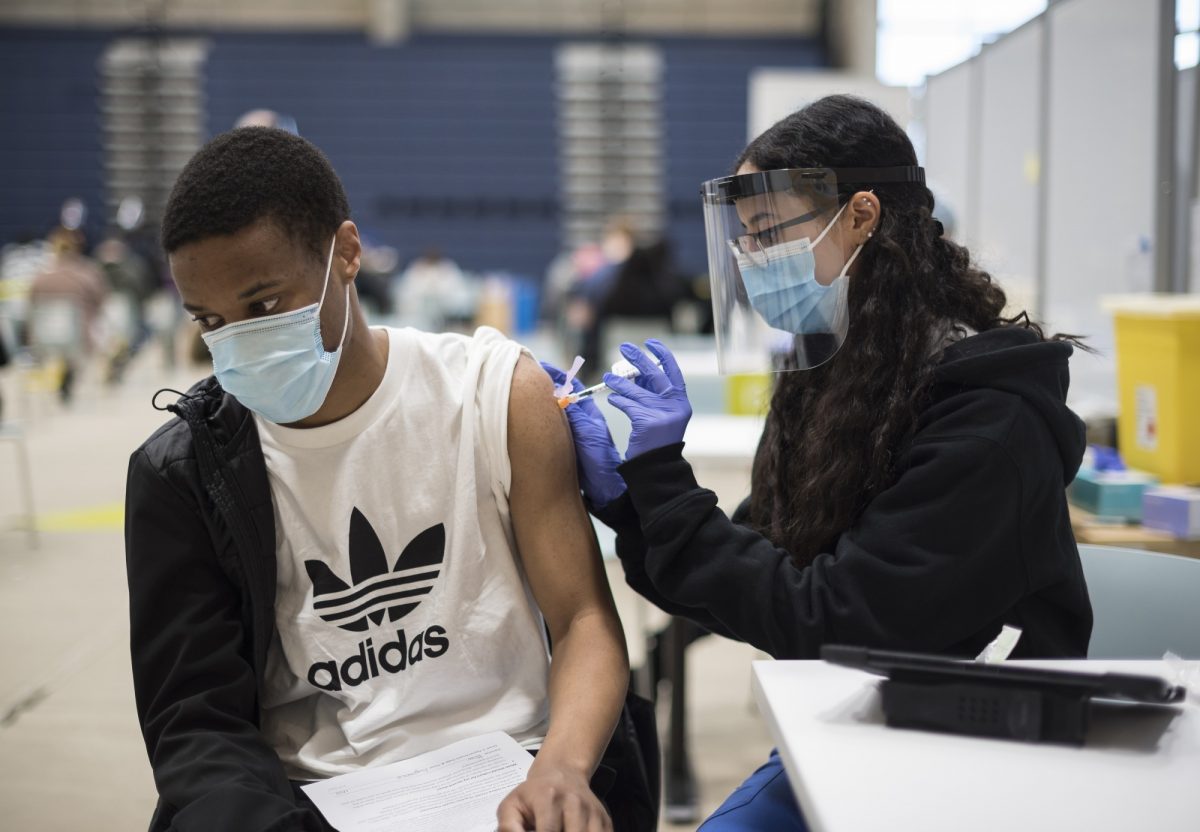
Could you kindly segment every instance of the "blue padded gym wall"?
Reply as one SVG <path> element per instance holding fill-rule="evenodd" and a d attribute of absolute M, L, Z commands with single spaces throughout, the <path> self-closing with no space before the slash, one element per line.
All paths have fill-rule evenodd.
<path fill-rule="evenodd" d="M 99 59 L 112 34 L 94 31 L 0 28 L 0 246 L 23 234 L 45 235 L 58 221 L 62 202 L 70 196 L 81 196 L 89 209 L 88 229 L 92 237 L 103 228 L 104 164 L 100 107 Z"/>
<path fill-rule="evenodd" d="M 372 46 L 361 33 L 262 33 L 192 33 L 209 41 L 204 90 L 209 134 L 226 130 L 246 109 L 272 108 L 295 116 L 302 134 L 324 149 L 346 184 L 355 218 L 370 238 L 397 246 L 404 261 L 433 245 L 472 270 L 507 270 L 539 279 L 560 246 L 558 132 L 554 56 L 563 37 L 421 34 L 399 46 Z M 0 244 L 22 228 L 45 231 L 66 195 L 81 193 L 97 215 L 101 209 L 103 181 L 98 62 L 106 43 L 119 33 L 0 29 L 0 108 L 10 129 L 0 131 L 0 184 Z M 820 47 L 806 39 L 638 38 L 658 46 L 663 53 L 667 226 L 681 269 L 697 274 L 706 268 L 698 188 L 702 180 L 724 174 L 746 141 L 748 75 L 754 67 L 817 67 L 822 60 Z"/>
<path fill-rule="evenodd" d="M 812 40 L 679 39 L 659 40 L 665 60 L 663 112 L 666 129 L 666 194 L 668 210 L 667 234 L 674 246 L 678 264 L 684 271 L 698 274 L 708 270 L 700 196 L 701 182 L 732 173 L 732 165 L 747 143 L 748 94 L 751 72 L 758 67 L 787 68 L 818 68 L 824 65 L 823 50 Z"/>
<path fill-rule="evenodd" d="M 557 137 L 552 65 L 554 42 L 548 39 L 446 37 L 417 37 L 399 47 L 373 47 L 359 35 L 227 35 L 214 38 L 208 61 L 207 86 L 210 131 L 226 129 L 246 110 L 262 106 L 295 116 L 301 134 L 323 148 L 346 185 L 354 216 L 369 237 L 396 245 L 405 261 L 433 244 L 468 269 L 506 269 L 539 277 L 557 248 Z"/>
<path fill-rule="evenodd" d="M 417 36 L 400 47 L 372 47 L 359 35 L 218 35 L 208 58 L 207 88 L 210 130 L 224 129 L 248 108 L 267 107 L 295 115 L 301 132 L 325 150 L 346 183 L 355 215 L 369 235 L 398 246 L 405 260 L 433 244 L 469 269 L 507 269 L 539 278 L 559 247 L 559 149 L 553 61 L 560 37 Z M 663 99 L 669 233 L 682 269 L 701 273 L 706 267 L 699 193 L 700 181 L 724 174 L 745 143 L 749 75 L 756 66 L 805 67 L 821 65 L 821 50 L 811 40 L 647 39 L 661 48 L 665 66 Z"/>

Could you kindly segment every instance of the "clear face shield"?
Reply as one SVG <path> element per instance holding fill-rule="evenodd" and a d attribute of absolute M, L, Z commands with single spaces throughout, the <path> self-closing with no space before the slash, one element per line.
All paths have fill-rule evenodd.
<path fill-rule="evenodd" d="M 876 182 L 924 181 L 920 167 L 847 170 L 814 168 L 766 171 L 706 181 L 702 188 L 719 369 L 722 374 L 773 372 L 812 368 L 827 362 L 845 342 L 849 328 L 847 273 L 862 245 L 849 250 L 845 236 L 852 225 L 846 221 L 847 203 L 839 197 L 839 187 L 860 185 L 866 191 Z"/>

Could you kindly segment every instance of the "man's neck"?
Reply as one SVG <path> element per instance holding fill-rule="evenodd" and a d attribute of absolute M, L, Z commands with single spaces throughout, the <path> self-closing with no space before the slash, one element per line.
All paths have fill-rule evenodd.
<path fill-rule="evenodd" d="M 388 360 L 389 336 L 385 330 L 370 330 L 362 314 L 353 314 L 351 321 L 351 332 L 345 343 L 335 378 L 324 403 L 313 415 L 287 426 L 293 428 L 310 428 L 331 424 L 353 413 L 366 402 L 382 383 Z"/>

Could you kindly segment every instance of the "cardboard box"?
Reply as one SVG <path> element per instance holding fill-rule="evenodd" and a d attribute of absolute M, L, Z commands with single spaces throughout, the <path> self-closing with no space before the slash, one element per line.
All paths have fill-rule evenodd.
<path fill-rule="evenodd" d="M 1200 539 L 1200 489 L 1181 486 L 1165 486 L 1147 489 L 1143 496 L 1143 523 L 1146 527 L 1169 533 L 1176 538 L 1185 540 Z"/>

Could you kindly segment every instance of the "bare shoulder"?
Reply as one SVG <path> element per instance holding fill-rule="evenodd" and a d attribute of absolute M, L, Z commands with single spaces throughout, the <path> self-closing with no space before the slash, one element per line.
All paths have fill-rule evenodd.
<path fill-rule="evenodd" d="M 508 433 L 511 459 L 515 468 L 523 463 L 543 464 L 543 461 L 559 458 L 573 462 L 573 448 L 567 421 L 553 394 L 553 384 L 544 370 L 529 356 L 521 355 L 514 370 L 509 400 Z"/>

